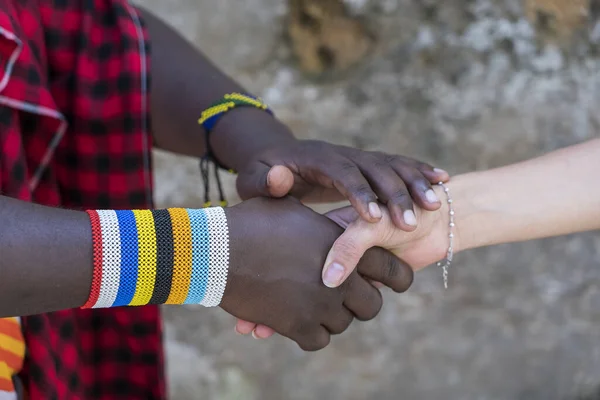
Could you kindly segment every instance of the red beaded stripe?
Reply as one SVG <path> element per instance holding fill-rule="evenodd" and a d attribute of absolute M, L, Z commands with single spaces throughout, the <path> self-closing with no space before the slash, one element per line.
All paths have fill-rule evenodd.
<path fill-rule="evenodd" d="M 98 213 L 92 210 L 87 211 L 91 222 L 93 243 L 93 260 L 94 264 L 93 271 L 93 278 L 91 288 L 90 295 L 86 303 L 81 308 L 90 308 L 94 306 L 98 299 L 101 287 L 102 273 L 102 266 L 103 262 L 102 255 L 102 237 L 100 221 Z"/>

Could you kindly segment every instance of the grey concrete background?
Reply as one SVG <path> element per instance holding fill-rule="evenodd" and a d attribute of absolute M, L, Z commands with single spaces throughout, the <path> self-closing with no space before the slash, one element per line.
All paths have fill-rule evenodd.
<path fill-rule="evenodd" d="M 375 38 L 370 54 L 349 71 L 314 80 L 303 74 L 286 38 L 288 5 L 285 0 L 142 0 L 144 4 L 162 16 L 247 87 L 265 98 L 301 138 L 317 138 L 368 149 L 381 149 L 424 159 L 455 173 L 518 161 L 556 148 L 600 136 L 600 4 L 595 0 L 396 0 L 346 1 L 351 12 L 362 19 Z M 394 399 L 563 400 L 600 398 L 600 233 L 592 233 L 520 244 L 500 246 L 461 254 L 451 275 L 451 290 L 443 292 L 438 271 L 432 268 L 419 273 L 411 290 L 404 295 L 385 294 L 385 306 L 378 320 L 354 326 L 324 351 L 313 354 L 303 353 L 292 343 L 279 338 L 264 343 L 234 335 L 233 318 L 218 310 L 165 307 L 170 392 L 173 399 Z M 162 205 L 200 206 L 201 186 L 195 161 L 157 153 L 156 158 L 157 201 Z M 561 183 L 548 176 L 547 183 L 560 190 Z M 230 199 L 236 196 L 228 180 Z"/>

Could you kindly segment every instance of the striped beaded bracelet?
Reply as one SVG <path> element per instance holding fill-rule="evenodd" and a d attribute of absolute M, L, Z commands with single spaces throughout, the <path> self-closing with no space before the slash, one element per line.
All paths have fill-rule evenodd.
<path fill-rule="evenodd" d="M 229 239 L 226 215 L 221 207 L 200 210 L 175 208 L 164 210 L 92 210 L 88 211 L 92 228 L 94 262 L 93 277 L 89 299 L 82 308 L 104 308 L 122 306 L 139 306 L 149 304 L 198 304 L 208 307 L 219 306 L 226 286 L 229 260 Z"/>
<path fill-rule="evenodd" d="M 210 192 L 210 173 L 209 169 L 211 161 L 215 166 L 214 173 L 219 193 L 219 203 L 223 208 L 227 205 L 218 171 L 219 167 L 232 173 L 237 173 L 232 169 L 226 167 L 220 163 L 212 150 L 210 143 L 210 135 L 217 122 L 228 112 L 236 108 L 243 107 L 253 107 L 264 111 L 271 115 L 274 115 L 273 111 L 259 98 L 248 94 L 236 93 L 231 93 L 225 95 L 202 112 L 198 122 L 205 130 L 205 142 L 206 154 L 200 161 L 200 169 L 204 184 L 205 194 L 205 207 L 210 207 L 211 205 L 209 190 Z"/>

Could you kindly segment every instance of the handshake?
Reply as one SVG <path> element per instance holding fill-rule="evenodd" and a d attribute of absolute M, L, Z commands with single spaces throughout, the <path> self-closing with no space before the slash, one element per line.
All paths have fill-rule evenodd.
<path fill-rule="evenodd" d="M 319 154 L 319 146 L 311 145 L 310 152 L 297 149 L 291 155 L 273 160 L 265 157 L 260 165 L 268 167 L 251 179 L 252 173 L 239 173 L 238 188 L 243 198 L 252 198 L 227 210 L 230 232 L 230 273 L 221 306 L 239 319 L 236 330 L 243 335 L 252 332 L 259 338 L 266 338 L 276 332 L 294 340 L 305 350 L 319 350 L 329 343 L 331 335 L 343 332 L 354 319 L 369 320 L 377 315 L 383 303 L 377 285 L 384 285 L 398 292 L 408 290 L 415 271 L 443 259 L 444 279 L 454 253 L 474 248 L 543 238 L 600 229 L 600 186 L 586 184 L 595 180 L 600 151 L 600 140 L 593 140 L 529 160 L 500 168 L 457 175 L 451 181 L 445 172 L 400 156 L 391 156 L 320 144 L 327 154 Z M 320 216 L 291 197 L 275 200 L 266 197 L 282 197 L 289 193 L 298 199 L 339 200 L 348 198 L 352 206 Z M 549 175 L 563 183 L 559 191 L 545 182 Z M 391 165 L 398 175 L 390 174 L 386 167 Z M 341 154 L 346 160 L 335 160 Z"/>
<path fill-rule="evenodd" d="M 398 292 L 406 291 L 412 283 L 413 270 L 389 252 L 380 248 L 373 248 L 367 251 L 360 261 L 357 269 L 337 288 L 328 288 L 323 282 L 321 273 L 329 250 L 344 230 L 332 220 L 336 218 L 335 212 L 327 216 L 320 215 L 291 198 L 281 199 L 255 198 L 225 210 L 229 222 L 230 256 L 228 281 L 221 305 L 224 310 L 241 319 L 263 325 L 297 342 L 302 349 L 309 351 L 322 349 L 329 344 L 330 335 L 343 333 L 355 318 L 362 321 L 373 319 L 379 312 L 382 306 L 381 293 L 371 282 L 378 282 Z"/>
<path fill-rule="evenodd" d="M 360 235 L 370 235 L 369 229 L 357 229 L 355 222 L 353 230 L 359 232 L 357 246 L 348 246 L 348 241 L 337 240 L 352 221 L 407 232 L 418 230 L 417 217 L 421 210 L 438 210 L 442 203 L 430 184 L 448 180 L 447 173 L 407 158 L 326 145 L 321 142 L 302 152 L 297 149 L 282 160 L 262 160 L 239 174 L 237 185 L 241 196 L 247 200 L 226 210 L 229 227 L 229 268 L 227 285 L 220 306 L 239 319 L 236 330 L 243 335 L 252 332 L 255 337 L 266 338 L 276 332 L 295 341 L 302 349 L 313 352 L 329 345 L 331 335 L 343 333 L 355 319 L 366 321 L 375 318 L 383 305 L 378 285 L 384 285 L 397 292 L 405 292 L 413 281 L 413 270 L 392 252 L 374 246 L 369 237 L 360 240 Z M 321 215 L 304 206 L 297 200 L 322 202 L 348 199 L 353 206 Z M 340 257 L 351 257 L 345 267 L 332 260 L 332 246 Z M 331 157 L 345 151 L 348 162 Z M 289 162 L 296 154 L 305 154 L 299 161 Z M 318 155 L 324 145 L 326 154 Z M 370 171 L 360 165 L 362 159 Z M 377 199 L 386 204 L 381 207 Z M 413 199 L 419 207 L 413 207 Z"/>

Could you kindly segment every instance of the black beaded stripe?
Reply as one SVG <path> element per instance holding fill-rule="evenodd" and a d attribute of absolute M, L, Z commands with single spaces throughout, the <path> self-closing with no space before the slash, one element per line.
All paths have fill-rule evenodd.
<path fill-rule="evenodd" d="M 173 273 L 174 259 L 174 241 L 171 218 L 168 210 L 152 210 L 156 233 L 157 257 L 157 267 L 155 285 L 153 293 L 151 298 L 148 304 L 163 304 L 167 302 L 171 289 Z"/>

